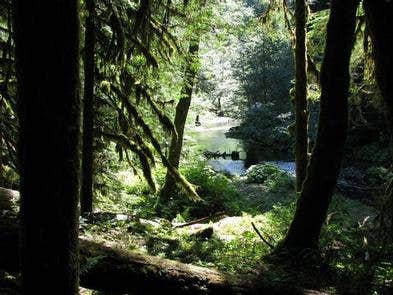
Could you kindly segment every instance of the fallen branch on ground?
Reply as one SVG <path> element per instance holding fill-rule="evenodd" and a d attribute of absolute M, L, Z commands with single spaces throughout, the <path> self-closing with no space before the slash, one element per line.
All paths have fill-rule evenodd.
<path fill-rule="evenodd" d="M 275 247 L 265 239 L 256 227 L 254 223 L 252 221 L 251 223 L 253 228 L 257 234 L 261 239 L 264 243 L 265 243 L 272 249 Z"/>
<path fill-rule="evenodd" d="M 209 220 L 213 218 L 219 217 L 225 214 L 225 212 L 221 211 L 223 212 L 219 212 L 212 215 L 201 218 L 189 222 L 178 224 L 176 224 L 172 227 L 177 228 L 185 227 L 187 226 L 204 222 L 205 221 Z"/>

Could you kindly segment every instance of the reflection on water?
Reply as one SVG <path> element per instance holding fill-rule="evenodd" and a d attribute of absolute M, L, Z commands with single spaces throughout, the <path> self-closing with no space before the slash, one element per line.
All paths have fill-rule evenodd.
<path fill-rule="evenodd" d="M 245 161 L 245 165 L 247 168 L 255 164 L 267 161 L 290 162 L 291 159 L 289 157 L 288 152 L 272 149 L 265 146 L 262 146 L 257 144 L 253 144 L 247 143 L 248 144 L 244 144 L 245 148 L 246 152 L 247 150 Z"/>
<path fill-rule="evenodd" d="M 209 163 L 214 170 L 217 171 L 223 172 L 227 172 L 233 175 L 239 176 L 245 173 L 246 171 L 243 160 L 234 160 L 236 161 L 229 159 L 211 159 L 210 158 Z"/>
<path fill-rule="evenodd" d="M 230 138 L 226 138 L 225 133 L 227 131 L 221 130 L 214 130 L 210 131 L 206 130 L 205 131 L 196 133 L 197 134 L 196 139 L 201 150 L 205 151 L 231 154 L 234 151 L 238 151 L 240 159 L 245 160 L 246 155 L 243 149 L 243 145 L 241 141 L 237 139 Z"/>
<path fill-rule="evenodd" d="M 263 162 L 271 163 L 294 175 L 295 169 L 294 163 L 290 161 L 287 153 L 275 151 L 265 147 L 259 146 L 255 144 L 243 144 L 242 140 L 231 138 L 227 138 L 225 133 L 232 127 L 239 124 L 231 118 L 221 117 L 205 118 L 201 117 L 200 120 L 201 125 L 192 127 L 188 132 L 192 134 L 193 141 L 199 150 L 205 152 L 215 152 L 231 154 L 233 151 L 239 152 L 239 160 L 233 160 L 229 158 L 231 157 L 210 159 L 209 163 L 214 170 L 229 173 L 238 176 L 244 174 L 249 166 Z"/>
<path fill-rule="evenodd" d="M 193 128 L 194 138 L 196 142 L 199 149 L 203 151 L 225 153 L 230 154 L 234 151 L 239 152 L 239 157 L 241 160 L 245 160 L 246 154 L 244 151 L 242 142 L 240 140 L 231 138 L 227 138 L 225 134 L 231 127 L 236 125 L 236 123 L 233 119 L 225 117 L 215 117 L 213 118 L 205 119 L 201 118 L 201 125 L 197 127 Z"/>

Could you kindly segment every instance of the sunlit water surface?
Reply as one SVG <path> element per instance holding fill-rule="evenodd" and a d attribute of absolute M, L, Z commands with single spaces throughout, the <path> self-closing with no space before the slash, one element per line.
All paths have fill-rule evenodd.
<path fill-rule="evenodd" d="M 265 149 L 256 149 L 249 151 L 249 155 L 252 153 L 255 158 L 251 163 L 249 159 L 247 159 L 247 151 L 245 151 L 243 142 L 241 140 L 232 138 L 227 138 L 225 134 L 231 127 L 238 125 L 236 121 L 231 118 L 225 117 L 205 117 L 201 116 L 200 119 L 201 125 L 192 127 L 186 131 L 191 134 L 199 150 L 204 151 L 224 153 L 230 154 L 234 151 L 239 152 L 240 160 L 232 160 L 230 157 L 222 158 L 209 159 L 209 164 L 215 171 L 226 172 L 232 175 L 240 176 L 246 172 L 245 162 L 246 158 L 250 164 L 262 163 L 270 163 L 295 176 L 295 163 L 291 161 L 283 161 L 280 156 Z"/>

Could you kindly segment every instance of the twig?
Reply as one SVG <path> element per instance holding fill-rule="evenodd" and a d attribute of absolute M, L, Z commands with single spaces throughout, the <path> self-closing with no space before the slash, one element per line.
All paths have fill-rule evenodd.
<path fill-rule="evenodd" d="M 252 221 L 251 223 L 253 228 L 257 234 L 261 239 L 264 243 L 265 243 L 272 249 L 275 247 L 265 239 L 256 227 L 254 223 Z"/>
<path fill-rule="evenodd" d="M 195 224 L 200 223 L 204 221 L 208 220 L 212 218 L 220 216 L 225 214 L 226 213 L 222 211 L 222 212 L 215 213 L 214 215 L 207 216 L 199 219 L 184 223 L 173 226 L 175 228 L 179 228 L 184 227 Z"/>

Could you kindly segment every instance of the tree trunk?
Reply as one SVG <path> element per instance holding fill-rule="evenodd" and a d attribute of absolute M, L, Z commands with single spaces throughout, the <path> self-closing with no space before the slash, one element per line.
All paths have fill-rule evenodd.
<path fill-rule="evenodd" d="M 295 215 L 282 246 L 287 249 L 298 250 L 309 248 L 316 249 L 318 245 L 321 228 L 325 219 L 331 198 L 338 176 L 343 154 L 347 131 L 348 105 L 347 99 L 350 79 L 349 72 L 349 65 L 354 36 L 356 12 L 359 0 L 350 0 L 346 1 L 334 0 L 331 4 L 331 11 L 328 25 L 326 46 L 321 75 L 321 92 L 318 130 L 316 142 L 307 172 L 307 176 L 297 203 Z"/>
<path fill-rule="evenodd" d="M 79 180 L 80 160 L 79 156 L 80 130 L 79 67 L 79 1 L 73 0 L 41 1 L 33 0 L 27 1 L 15 0 L 16 60 L 18 87 L 19 149 L 21 188 L 21 230 L 22 238 L 21 253 L 23 294 L 61 294 L 73 295 L 78 293 L 78 217 L 77 210 L 79 190 Z"/>
<path fill-rule="evenodd" d="M 308 129 L 307 92 L 307 71 L 306 48 L 306 5 L 305 0 L 296 0 L 296 48 L 295 50 L 296 70 L 295 101 L 296 115 L 296 139 L 295 148 L 296 170 L 296 191 L 300 192 L 305 178 L 308 160 Z"/>
<path fill-rule="evenodd" d="M 177 133 L 172 135 L 168 159 L 174 168 L 178 169 L 179 167 L 181 153 L 182 149 L 184 132 L 185 125 L 191 101 L 193 88 L 196 74 L 197 73 L 195 63 L 199 49 L 199 38 L 191 40 L 188 51 L 188 54 L 185 71 L 185 76 L 181 93 L 181 97 L 176 107 L 175 120 L 174 122 Z M 164 186 L 161 191 L 160 202 L 164 203 L 169 200 L 176 188 L 176 180 L 167 172 Z"/>
<path fill-rule="evenodd" d="M 373 45 L 374 57 L 376 68 L 376 77 L 384 101 L 387 126 L 388 132 L 390 132 L 390 143 L 392 159 L 393 159 L 393 53 L 393 3 L 389 1 L 373 0 L 375 1 L 366 0 L 363 2 L 367 19 L 367 23 Z M 391 224 L 393 224 L 393 178 L 388 185 L 386 192 L 386 204 L 388 212 L 390 212 Z M 390 230 L 393 231 L 393 225 Z"/>
<path fill-rule="evenodd" d="M 376 78 L 384 101 L 386 118 L 387 120 L 387 129 L 389 130 L 391 137 L 391 152 L 393 157 L 393 3 L 389 1 L 373 0 L 375 1 L 365 0 L 364 2 L 364 6 L 366 14 L 368 28 L 372 39 L 376 69 Z"/>
<path fill-rule="evenodd" d="M 95 64 L 94 60 L 95 46 L 95 0 L 85 0 L 86 9 L 88 14 L 85 23 L 85 36 L 84 59 L 84 89 L 83 112 L 83 138 L 82 161 L 82 179 L 81 194 L 81 213 L 92 212 L 93 208 L 93 139 L 94 117 L 94 76 Z"/>

